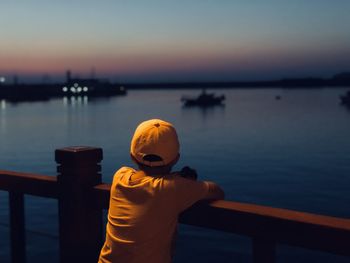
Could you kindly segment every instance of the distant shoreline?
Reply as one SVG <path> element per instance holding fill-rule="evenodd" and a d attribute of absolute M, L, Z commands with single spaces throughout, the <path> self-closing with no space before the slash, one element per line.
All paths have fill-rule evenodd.
<path fill-rule="evenodd" d="M 334 87 L 350 87 L 350 79 L 333 79 L 304 78 L 306 79 L 288 79 L 265 81 L 224 81 L 202 82 L 149 82 L 143 83 L 133 82 L 122 82 L 108 83 L 107 86 L 115 86 L 124 87 L 128 89 L 172 89 L 215 88 L 311 88 Z M 0 94 L 2 89 L 14 88 L 19 89 L 29 89 L 35 87 L 43 87 L 43 94 L 48 89 L 66 86 L 66 83 L 26 83 L 9 84 L 0 84 Z"/>
<path fill-rule="evenodd" d="M 240 81 L 218 82 L 165 82 L 143 83 L 128 83 L 118 84 L 124 86 L 128 89 L 189 89 L 218 88 L 311 88 L 334 87 L 350 87 L 350 79 L 326 79 L 308 78 L 303 79 L 287 79 L 267 81 Z"/>
<path fill-rule="evenodd" d="M 48 100 L 55 97 L 76 96 L 103 97 L 107 97 L 119 95 L 126 95 L 128 90 L 149 90 L 160 89 L 164 90 L 177 89 L 218 89 L 222 88 L 226 89 L 243 88 L 261 89 L 265 88 L 310 89 L 330 87 L 337 87 L 350 88 L 350 73 L 340 73 L 329 79 L 317 78 L 299 78 L 263 81 L 246 81 L 186 82 L 165 82 L 143 83 L 112 83 L 107 80 L 102 80 L 95 78 L 85 79 L 75 78 L 71 78 L 69 71 L 67 74 L 67 82 L 63 83 L 46 83 L 28 84 L 15 82 L 14 84 L 0 83 L 0 99 L 16 102 L 23 101 Z"/>
<path fill-rule="evenodd" d="M 71 82 L 87 82 L 94 85 L 99 84 L 99 86 L 103 85 L 124 87 L 128 89 L 169 89 L 216 88 L 296 88 L 310 88 L 333 87 L 350 87 L 350 72 L 345 72 L 337 74 L 330 78 L 305 77 L 293 78 L 286 78 L 274 80 L 242 81 L 184 81 L 176 82 L 172 81 L 166 82 L 114 82 L 112 83 L 107 80 L 94 78 L 81 79 L 79 78 L 71 78 L 71 73 L 67 70 L 67 82 L 35 83 L 18 82 L 16 78 L 14 83 L 0 83 L 0 88 L 4 89 L 14 87 L 19 88 L 42 87 L 46 90 L 51 87 L 54 88 L 66 86 Z M 1 89 L 0 90 L 0 96 L 1 94 Z"/>
<path fill-rule="evenodd" d="M 228 89 L 241 88 L 314 88 L 337 87 L 350 87 L 350 80 L 345 81 L 323 80 L 305 80 L 292 79 L 290 80 L 262 81 L 242 82 L 174 82 L 165 82 L 143 83 L 137 83 L 119 82 L 107 84 L 110 86 L 116 86 L 123 87 L 127 89 L 183 89 L 224 88 Z M 10 88 L 23 89 L 29 89 L 34 87 L 46 89 L 42 91 L 44 93 L 51 88 L 60 88 L 66 85 L 63 83 L 30 83 L 32 84 L 24 83 L 20 83 L 16 84 L 0 84 L 0 95 L 1 93 L 1 88 L 6 89 Z"/>

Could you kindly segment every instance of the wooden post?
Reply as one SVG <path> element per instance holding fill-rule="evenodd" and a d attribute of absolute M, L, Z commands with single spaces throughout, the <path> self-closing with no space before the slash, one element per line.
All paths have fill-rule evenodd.
<path fill-rule="evenodd" d="M 253 262 L 256 263 L 274 263 L 275 261 L 275 251 L 276 247 L 275 243 L 261 238 L 257 237 L 253 238 Z"/>
<path fill-rule="evenodd" d="M 67 147 L 69 148 L 57 149 L 55 152 L 55 159 L 58 164 L 57 170 L 58 172 L 57 180 L 59 189 L 58 197 L 59 213 L 59 233 L 60 255 L 60 262 L 97 262 L 102 243 L 102 210 L 96 204 L 93 198 L 93 187 L 101 182 L 101 176 L 100 172 L 101 168 L 99 164 L 103 157 L 101 148 L 83 147 Z"/>
<path fill-rule="evenodd" d="M 11 247 L 11 263 L 21 263 L 26 261 L 25 236 L 25 227 L 24 204 L 24 197 L 23 193 L 19 193 L 11 191 L 9 191 L 9 199 L 10 221 L 10 225 Z"/>

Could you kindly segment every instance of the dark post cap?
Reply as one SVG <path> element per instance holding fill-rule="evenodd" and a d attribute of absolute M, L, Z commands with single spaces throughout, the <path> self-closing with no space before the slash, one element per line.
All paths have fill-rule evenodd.
<path fill-rule="evenodd" d="M 55 161 L 58 163 L 62 164 L 67 162 L 67 163 L 84 161 L 85 162 L 90 162 L 99 163 L 103 158 L 103 153 L 102 148 L 98 148 L 86 146 L 73 146 L 71 147 L 67 147 L 55 150 Z"/>

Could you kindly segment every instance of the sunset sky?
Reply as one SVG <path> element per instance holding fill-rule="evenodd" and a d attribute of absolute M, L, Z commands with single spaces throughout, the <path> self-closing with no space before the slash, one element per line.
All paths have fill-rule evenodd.
<path fill-rule="evenodd" d="M 58 1 L 40 0 L 17 1 L 4 0 L 0 2 L 0 76 L 6 76 L 9 80 L 13 74 L 17 74 L 21 80 L 41 80 L 45 73 L 55 80 L 63 79 L 64 73 L 68 69 L 81 76 L 88 76 L 94 66 L 97 75 L 115 80 L 128 81 L 165 81 L 250 80 L 302 76 L 313 76 L 328 77 L 342 71 L 350 71 L 350 1 L 334 0 L 285 1 L 281 0 L 257 1 L 202 0 L 184 1 L 144 1 L 112 1 L 66 0 Z"/>

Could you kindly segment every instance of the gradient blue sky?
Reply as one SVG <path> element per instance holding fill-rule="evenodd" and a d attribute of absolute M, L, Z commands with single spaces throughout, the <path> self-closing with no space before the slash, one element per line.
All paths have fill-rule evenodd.
<path fill-rule="evenodd" d="M 191 1 L 111 1 L 64 0 L 58 1 L 40 0 L 16 1 L 5 0 L 0 2 L 0 75 L 18 74 L 22 79 L 39 78 L 44 74 L 49 74 L 53 79 L 63 77 L 65 69 L 70 69 L 81 76 L 88 76 L 93 66 L 98 75 L 116 80 L 151 81 L 224 80 L 264 79 L 310 75 L 327 77 L 344 70 L 350 70 L 350 1 L 342 0 L 331 0 L 285 1 L 281 0 L 251 1 L 207 1 L 203 0 Z"/>

